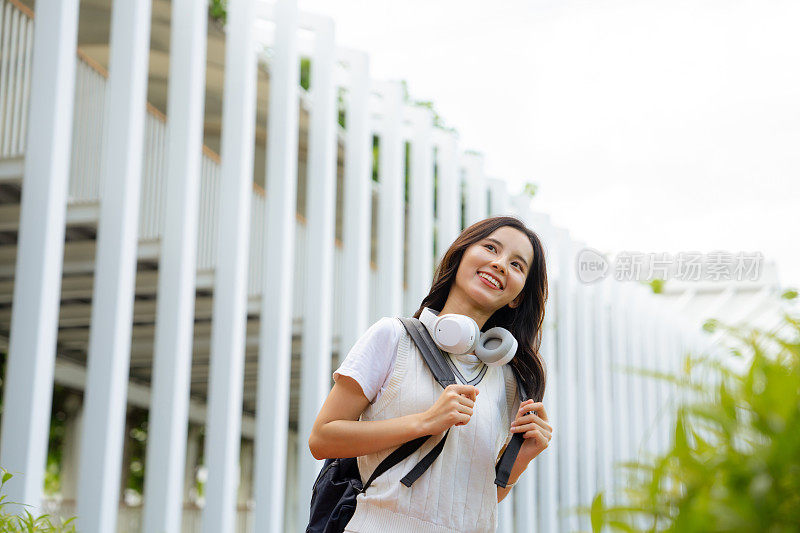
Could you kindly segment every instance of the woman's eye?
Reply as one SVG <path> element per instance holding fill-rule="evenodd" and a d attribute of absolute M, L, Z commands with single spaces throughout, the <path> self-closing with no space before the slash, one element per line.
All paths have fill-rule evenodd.
<path fill-rule="evenodd" d="M 494 245 L 490 244 L 486 244 L 485 246 L 487 249 L 491 249 L 493 250 L 495 249 Z"/>

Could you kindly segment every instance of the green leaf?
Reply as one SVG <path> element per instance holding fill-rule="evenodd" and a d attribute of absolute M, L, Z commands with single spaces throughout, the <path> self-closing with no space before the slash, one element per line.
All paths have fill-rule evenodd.
<path fill-rule="evenodd" d="M 788 300 L 792 300 L 797 298 L 798 296 L 798 290 L 796 289 L 788 289 L 781 294 L 781 298 Z"/>
<path fill-rule="evenodd" d="M 603 492 L 599 491 L 593 500 L 590 511 L 592 531 L 595 532 L 601 532 L 604 521 L 604 512 L 605 510 L 603 502 Z"/>

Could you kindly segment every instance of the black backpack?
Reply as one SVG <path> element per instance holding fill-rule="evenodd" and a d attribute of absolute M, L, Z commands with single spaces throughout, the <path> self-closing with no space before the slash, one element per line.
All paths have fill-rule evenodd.
<path fill-rule="evenodd" d="M 356 458 L 338 458 L 326 460 L 313 486 L 310 510 L 310 519 L 305 533 L 341 533 L 354 514 L 358 493 L 364 493 L 378 476 L 407 458 L 421 447 L 432 436 L 426 435 L 402 444 L 381 462 L 366 482 L 362 485 Z M 442 353 L 435 344 L 426 328 L 418 319 L 400 317 L 402 323 L 411 336 L 436 380 L 443 388 L 456 383 L 455 375 L 446 362 Z M 496 466 L 495 484 L 503 488 L 507 485 L 511 469 L 524 439 L 518 432 L 512 438 Z M 428 469 L 441 452 L 449 432 L 449 428 L 441 440 L 400 480 L 408 488 Z M 527 398 L 519 376 L 514 368 L 520 395 L 523 401 Z"/>

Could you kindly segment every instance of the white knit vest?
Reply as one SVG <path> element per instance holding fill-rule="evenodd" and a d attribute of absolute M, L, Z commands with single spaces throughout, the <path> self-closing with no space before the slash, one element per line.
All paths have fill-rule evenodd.
<path fill-rule="evenodd" d="M 495 480 L 495 466 L 500 452 L 510 437 L 510 417 L 517 401 L 515 380 L 511 368 L 490 366 L 476 387 L 480 390 L 469 424 L 451 428 L 442 452 L 430 468 L 409 489 L 399 481 L 443 436 L 433 436 L 415 453 L 377 478 L 364 494 L 358 495 L 356 511 L 345 530 L 360 533 L 434 533 L 455 532 L 462 533 L 495 531 L 497 526 L 497 496 Z M 382 420 L 423 412 L 433 405 L 442 391 L 405 329 L 398 345 L 394 369 L 380 398 L 362 413 L 360 420 Z M 375 454 L 359 457 L 358 464 L 362 482 L 366 481 L 380 462 L 392 452 L 393 448 Z"/>

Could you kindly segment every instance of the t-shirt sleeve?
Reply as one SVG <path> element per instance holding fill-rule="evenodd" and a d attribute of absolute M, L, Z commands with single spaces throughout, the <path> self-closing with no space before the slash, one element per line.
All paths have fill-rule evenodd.
<path fill-rule="evenodd" d="M 372 325 L 356 342 L 333 375 L 334 382 L 343 374 L 354 379 L 360 385 L 365 396 L 372 404 L 376 401 L 391 376 L 394 364 L 402 326 L 399 321 L 391 317 L 384 317 Z"/>

